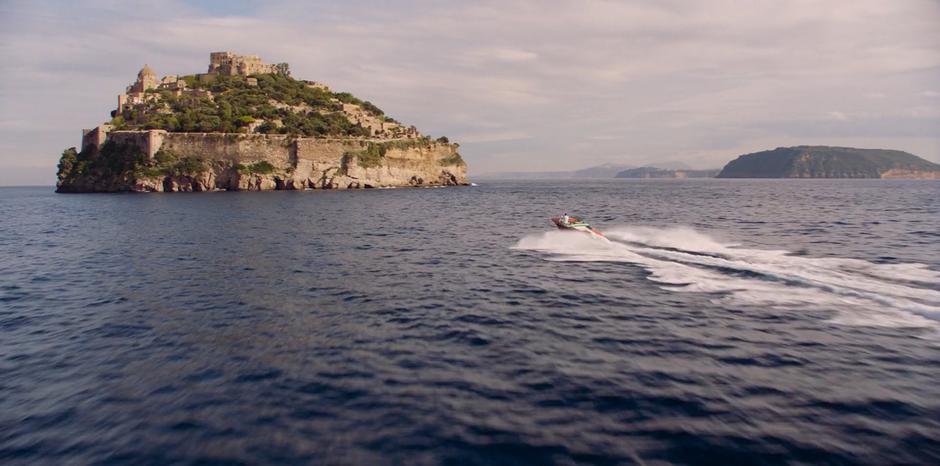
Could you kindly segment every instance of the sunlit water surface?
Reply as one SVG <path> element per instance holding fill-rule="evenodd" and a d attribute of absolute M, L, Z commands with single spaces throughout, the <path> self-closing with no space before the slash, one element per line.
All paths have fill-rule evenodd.
<path fill-rule="evenodd" d="M 357 191 L 124 195 L 55 195 L 47 188 L 0 188 L 0 463 L 214 463 L 453 464 L 614 463 L 619 464 L 940 463 L 940 183 L 928 181 L 741 180 L 613 181 L 595 182 L 494 182 L 466 188 Z M 565 211 L 584 215 L 608 234 L 610 242 L 553 230 L 547 217 Z"/>

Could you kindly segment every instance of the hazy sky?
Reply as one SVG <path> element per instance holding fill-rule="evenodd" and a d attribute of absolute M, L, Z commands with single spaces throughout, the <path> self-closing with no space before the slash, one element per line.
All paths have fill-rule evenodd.
<path fill-rule="evenodd" d="M 117 0 L 56 2 L 0 0 L 0 184 L 53 184 L 56 161 L 63 148 L 80 145 L 81 128 L 106 122 L 119 94 L 146 62 L 160 75 L 206 72 L 209 52 L 225 50 L 258 55 L 268 62 L 289 62 L 295 77 L 320 81 L 376 103 L 394 117 L 432 135 L 446 135 L 457 142 L 473 173 L 568 169 L 603 163 L 643 164 L 681 161 L 697 168 L 719 167 L 738 154 L 788 145 L 824 144 L 901 149 L 940 162 L 940 0 L 560 1 L 270 1 L 138 2 Z"/>

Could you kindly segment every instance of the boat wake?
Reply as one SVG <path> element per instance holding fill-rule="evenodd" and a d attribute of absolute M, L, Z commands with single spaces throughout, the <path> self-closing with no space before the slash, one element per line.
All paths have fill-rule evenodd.
<path fill-rule="evenodd" d="M 514 248 L 547 253 L 549 260 L 622 262 L 637 265 L 649 271 L 649 278 L 666 289 L 682 292 L 715 293 L 716 299 L 777 309 L 835 311 L 833 321 L 853 325 L 940 328 L 940 290 L 930 287 L 940 283 L 940 273 L 922 264 L 878 264 L 856 259 L 836 258 L 813 258 L 793 255 L 786 251 L 750 249 L 722 242 L 689 228 L 622 227 L 604 231 L 610 242 L 600 241 L 583 234 L 560 231 L 529 235 L 518 241 Z"/>

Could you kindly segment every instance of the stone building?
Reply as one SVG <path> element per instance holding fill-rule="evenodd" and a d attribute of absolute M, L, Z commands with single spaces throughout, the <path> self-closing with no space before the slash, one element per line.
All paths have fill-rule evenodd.
<path fill-rule="evenodd" d="M 138 74 L 135 82 L 126 88 L 126 93 L 118 95 L 118 113 L 122 112 L 125 107 L 143 103 L 149 98 L 145 91 L 158 88 L 161 83 L 149 65 L 145 64 Z"/>
<path fill-rule="evenodd" d="M 231 52 L 212 52 L 210 55 L 210 62 L 208 70 L 208 74 L 216 74 L 233 76 L 238 75 L 246 76 L 254 74 L 261 74 L 276 73 L 277 69 L 276 65 L 263 63 L 258 55 L 238 55 Z"/>
<path fill-rule="evenodd" d="M 128 87 L 127 93 L 136 93 L 145 92 L 146 90 L 156 88 L 160 83 L 152 69 L 146 63 L 139 72 L 135 83 Z"/>
<path fill-rule="evenodd" d="M 132 84 L 128 86 L 125 93 L 118 96 L 118 102 L 117 113 L 122 113 L 125 108 L 160 99 L 160 93 L 148 92 L 148 90 L 167 91 L 178 97 L 184 95 L 199 97 L 213 98 L 212 92 L 205 89 L 188 88 L 186 81 L 176 76 L 166 76 L 158 80 L 154 72 L 147 64 L 138 72 L 138 79 Z"/>

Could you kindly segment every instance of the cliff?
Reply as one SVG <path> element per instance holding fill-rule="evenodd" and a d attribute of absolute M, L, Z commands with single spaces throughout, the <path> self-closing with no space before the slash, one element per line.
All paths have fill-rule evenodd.
<path fill-rule="evenodd" d="M 168 76 L 159 81 L 146 64 L 119 100 L 110 122 L 83 132 L 81 149 L 69 148 L 62 153 L 58 173 L 57 192 L 158 192 L 236 190 L 325 189 L 467 185 L 466 166 L 458 152 L 459 146 L 443 138 L 431 139 L 385 115 L 377 106 L 346 93 L 335 93 L 323 84 L 291 78 L 286 64 L 265 65 L 256 57 L 214 52 L 209 73 L 185 76 Z M 241 74 L 260 70 L 266 73 Z"/>
<path fill-rule="evenodd" d="M 765 151 L 742 155 L 727 164 L 718 175 L 719 178 L 887 178 L 940 179 L 940 165 L 928 161 L 904 151 L 821 146 L 796 146 Z"/>
<path fill-rule="evenodd" d="M 409 140 L 377 141 L 343 138 L 294 138 L 290 136 L 210 133 L 169 133 L 161 130 L 112 132 L 101 150 L 66 151 L 60 162 L 58 192 L 179 192 L 225 190 L 259 191 L 264 190 L 337 189 L 392 187 L 449 186 L 466 184 L 466 167 L 456 150 L 456 145 L 423 139 Z M 156 139 L 157 146 L 147 146 L 141 140 Z M 147 147 L 154 147 L 152 156 L 147 155 Z"/>
<path fill-rule="evenodd" d="M 641 167 L 621 171 L 617 173 L 616 178 L 667 179 L 702 178 L 713 178 L 718 174 L 719 170 L 702 170 L 680 169 L 665 169 L 653 167 Z"/>

